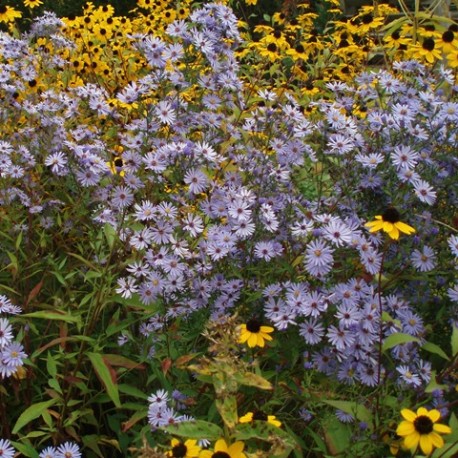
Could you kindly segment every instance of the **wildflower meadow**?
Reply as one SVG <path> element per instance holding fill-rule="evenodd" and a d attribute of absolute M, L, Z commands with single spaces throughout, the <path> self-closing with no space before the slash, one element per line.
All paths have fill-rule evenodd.
<path fill-rule="evenodd" d="M 70 5 L 42 0 L 0 2 L 0 458 L 65 458 L 130 457 L 233 458 L 375 458 L 410 457 L 455 458 L 458 454 L 458 27 L 444 1 L 373 1 L 349 15 L 338 0 L 271 2 L 267 0 L 217 1 L 139 0 L 130 4 L 101 2 Z"/>

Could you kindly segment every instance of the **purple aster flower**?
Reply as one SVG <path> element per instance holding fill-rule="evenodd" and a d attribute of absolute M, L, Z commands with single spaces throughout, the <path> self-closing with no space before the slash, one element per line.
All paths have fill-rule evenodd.
<path fill-rule="evenodd" d="M 57 451 L 55 447 L 49 446 L 42 450 L 39 455 L 39 458 L 56 458 L 57 456 Z"/>
<path fill-rule="evenodd" d="M 436 259 L 437 261 L 436 255 L 433 249 L 429 246 L 425 245 L 421 251 L 417 249 L 412 252 L 411 256 L 411 260 L 414 267 L 421 272 L 425 272 L 433 270 L 436 266 Z"/>
<path fill-rule="evenodd" d="M 12 341 L 13 337 L 12 328 L 10 323 L 8 319 L 0 318 L 0 349 L 2 349 Z"/>
<path fill-rule="evenodd" d="M 422 382 L 418 374 L 414 373 L 408 366 L 404 365 L 403 366 L 399 366 L 395 369 L 399 372 L 401 380 L 410 386 L 417 387 L 422 385 Z"/>
<path fill-rule="evenodd" d="M 132 191 L 128 188 L 124 186 L 116 186 L 113 191 L 111 203 L 114 208 L 124 208 L 129 206 L 133 203 L 134 199 Z"/>
<path fill-rule="evenodd" d="M 15 454 L 15 450 L 12 446 L 10 441 L 6 439 L 0 439 L 0 456 L 3 458 L 13 458 Z"/>
<path fill-rule="evenodd" d="M 448 238 L 448 244 L 451 250 L 453 255 L 456 257 L 458 257 L 458 237 L 457 235 L 453 235 Z"/>
<path fill-rule="evenodd" d="M 345 412 L 341 410 L 337 410 L 335 413 L 336 416 L 340 422 L 345 423 L 352 423 L 355 421 L 355 417 L 352 414 Z"/>
<path fill-rule="evenodd" d="M 255 247 L 254 254 L 256 258 L 262 259 L 266 261 L 269 261 L 276 256 L 276 252 L 275 247 L 273 242 L 269 241 L 263 241 L 255 243 Z"/>
<path fill-rule="evenodd" d="M 323 325 L 319 322 L 317 318 L 311 318 L 310 320 L 306 320 L 299 325 L 299 333 L 309 345 L 314 345 L 321 341 L 324 334 L 324 329 Z"/>
<path fill-rule="evenodd" d="M 57 448 L 56 457 L 57 458 L 80 458 L 82 457 L 81 453 L 77 444 L 70 442 L 65 442 L 65 443 L 61 445 Z"/>
<path fill-rule="evenodd" d="M 426 181 L 422 180 L 416 180 L 413 184 L 415 191 L 416 196 L 418 197 L 420 201 L 428 204 L 429 205 L 433 205 L 436 199 L 436 193 L 430 185 Z"/>
<path fill-rule="evenodd" d="M 327 274 L 332 268 L 333 262 L 334 260 L 332 254 L 334 250 L 329 247 L 324 241 L 318 240 L 314 240 L 308 244 L 306 250 L 305 261 L 305 265 L 308 272 L 313 276 L 323 276 Z"/>
<path fill-rule="evenodd" d="M 339 325 L 338 328 L 333 325 L 328 327 L 327 333 L 327 337 L 330 343 L 335 346 L 338 351 L 344 351 L 348 347 L 352 345 L 354 341 L 354 335 L 350 330 L 346 329 Z"/>
<path fill-rule="evenodd" d="M 198 194 L 204 192 L 208 185 L 208 179 L 206 175 L 200 170 L 196 169 L 191 169 L 186 172 L 184 179 L 184 181 L 189 187 L 189 192 L 193 194 Z"/>
<path fill-rule="evenodd" d="M 447 290 L 448 297 L 449 297 L 451 301 L 458 303 L 458 283 L 452 287 Z"/>

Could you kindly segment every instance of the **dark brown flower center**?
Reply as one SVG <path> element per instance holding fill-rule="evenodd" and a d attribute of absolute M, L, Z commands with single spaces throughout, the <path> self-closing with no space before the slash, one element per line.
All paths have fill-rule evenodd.
<path fill-rule="evenodd" d="M 258 333 L 260 330 L 261 324 L 255 319 L 250 319 L 246 324 L 246 329 L 250 332 L 254 333 Z"/>
<path fill-rule="evenodd" d="M 382 215 L 382 220 L 385 222 L 396 223 L 396 222 L 400 221 L 400 215 L 398 211 L 394 208 L 388 208 Z"/>
<path fill-rule="evenodd" d="M 423 41 L 422 46 L 424 50 L 430 51 L 434 50 L 435 46 L 435 43 L 433 39 L 431 38 L 427 38 Z"/>
<path fill-rule="evenodd" d="M 229 454 L 225 452 L 221 451 L 219 451 L 212 454 L 212 458 L 231 458 Z"/>
<path fill-rule="evenodd" d="M 186 456 L 187 452 L 187 447 L 183 443 L 179 443 L 172 448 L 172 456 L 178 458 L 182 458 Z"/>
<path fill-rule="evenodd" d="M 442 40 L 446 43 L 451 43 L 454 39 L 454 35 L 453 31 L 449 30 L 448 30 L 444 32 L 442 36 Z"/>
<path fill-rule="evenodd" d="M 269 43 L 269 46 L 268 44 L 267 49 L 271 52 L 276 52 L 277 48 L 278 47 L 274 44 L 276 43 Z"/>
<path fill-rule="evenodd" d="M 266 421 L 268 420 L 268 416 L 263 412 L 259 410 L 253 413 L 253 420 L 257 420 Z"/>
<path fill-rule="evenodd" d="M 433 422 L 429 417 L 425 415 L 422 415 L 417 417 L 414 421 L 414 426 L 417 432 L 418 431 L 421 435 L 426 435 L 432 432 L 433 430 Z"/>

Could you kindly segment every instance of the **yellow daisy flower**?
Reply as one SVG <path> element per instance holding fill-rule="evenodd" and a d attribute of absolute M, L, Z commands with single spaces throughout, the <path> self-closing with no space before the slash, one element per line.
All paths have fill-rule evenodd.
<path fill-rule="evenodd" d="M 416 232 L 414 228 L 400 221 L 400 215 L 398 211 L 394 208 L 389 208 L 381 215 L 375 216 L 375 220 L 369 222 L 365 224 L 365 227 L 368 227 L 370 233 L 376 232 L 382 230 L 388 234 L 391 238 L 396 240 L 399 239 L 400 233 L 404 233 L 410 235 Z"/>
<path fill-rule="evenodd" d="M 40 0 L 24 0 L 24 5 L 29 8 L 32 9 L 41 5 L 42 5 L 43 2 Z"/>
<path fill-rule="evenodd" d="M 249 423 L 253 421 L 254 420 L 258 420 L 265 421 L 277 427 L 281 427 L 281 421 L 277 420 L 275 416 L 271 415 L 267 415 L 263 412 L 259 410 L 258 410 L 254 412 L 249 412 L 243 416 L 239 418 L 239 422 L 242 423 Z"/>
<path fill-rule="evenodd" d="M 451 428 L 446 425 L 436 423 L 440 418 L 440 412 L 435 409 L 429 411 L 423 407 L 419 407 L 416 413 L 408 409 L 402 409 L 401 414 L 404 419 L 397 428 L 396 433 L 403 438 L 404 444 L 408 449 L 415 450 L 419 445 L 424 455 L 430 455 L 434 448 L 440 448 L 444 446 L 444 441 L 440 434 L 451 434 Z"/>
<path fill-rule="evenodd" d="M 4 22 L 6 23 L 13 22 L 17 18 L 21 18 L 22 14 L 18 11 L 11 7 L 6 5 L 1 5 L 0 8 L 0 22 Z"/>
<path fill-rule="evenodd" d="M 167 457 L 186 458 L 194 458 L 198 457 L 201 451 L 201 447 L 197 445 L 197 441 L 189 439 L 184 442 L 184 443 L 174 438 L 171 441 L 171 450 L 166 453 Z"/>
<path fill-rule="evenodd" d="M 222 457 L 229 458 L 246 458 L 246 454 L 243 451 L 245 443 L 238 441 L 230 445 L 228 445 L 224 439 L 219 439 L 215 444 L 214 451 L 206 450 L 200 452 L 199 458 L 218 458 Z"/>
<path fill-rule="evenodd" d="M 250 319 L 247 323 L 240 326 L 240 332 L 239 343 L 243 343 L 247 342 L 248 346 L 252 348 L 256 346 L 263 347 L 265 346 L 265 340 L 271 341 L 273 337 L 268 334 L 274 331 L 273 327 L 261 325 L 256 319 Z"/>

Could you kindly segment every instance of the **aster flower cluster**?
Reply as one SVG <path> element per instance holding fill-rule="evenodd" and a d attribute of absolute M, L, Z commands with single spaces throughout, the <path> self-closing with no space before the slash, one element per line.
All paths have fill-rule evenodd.
<path fill-rule="evenodd" d="M 178 411 L 185 407 L 181 404 L 182 398 L 181 393 L 175 392 L 171 396 L 163 389 L 157 391 L 148 397 L 149 406 L 148 409 L 148 419 L 149 423 L 153 429 L 185 421 L 189 421 L 193 419 L 187 415 L 179 414 Z"/>
<path fill-rule="evenodd" d="M 39 455 L 40 458 L 81 458 L 82 456 L 79 446 L 76 443 L 68 441 L 56 447 L 49 446 L 42 450 Z"/>
<path fill-rule="evenodd" d="M 3 318 L 2 315 L 18 315 L 21 311 L 20 307 L 13 305 L 9 299 L 5 295 L 0 295 L 0 376 L 4 379 L 17 373 L 18 369 L 24 365 L 24 361 L 27 355 L 24 351 L 24 347 L 18 342 L 14 341 L 13 327 L 8 318 Z"/>

